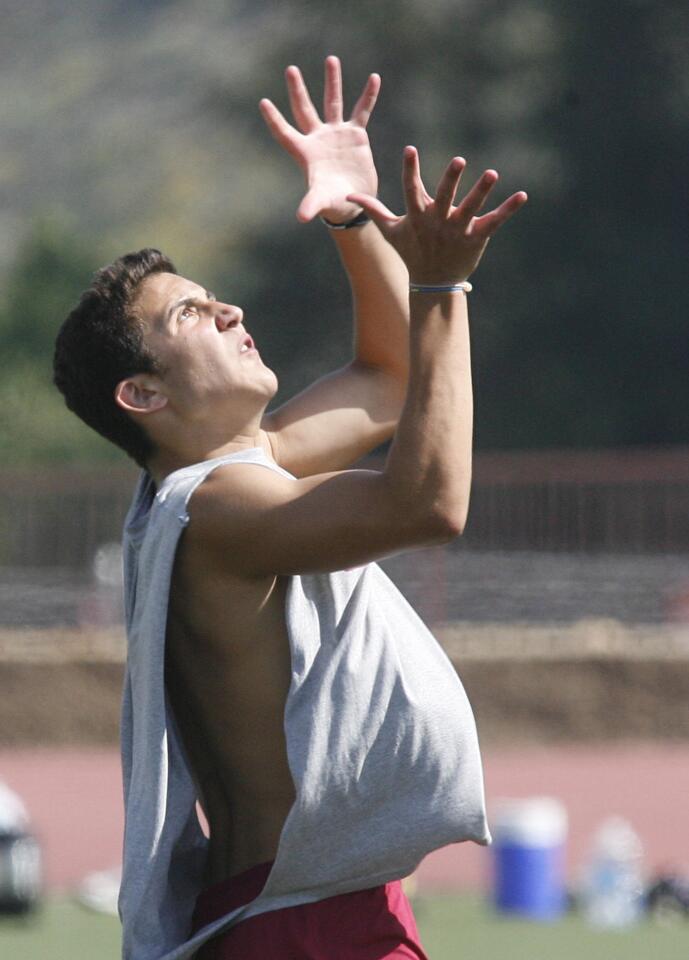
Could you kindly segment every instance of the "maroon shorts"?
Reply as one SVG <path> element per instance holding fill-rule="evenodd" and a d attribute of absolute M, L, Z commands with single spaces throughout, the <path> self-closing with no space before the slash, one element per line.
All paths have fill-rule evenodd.
<path fill-rule="evenodd" d="M 279 909 L 245 919 L 210 941 L 196 954 L 197 960 L 394 960 L 429 960 L 420 944 L 413 914 L 399 880 L 370 889 L 339 895 L 312 903 Z M 272 865 L 266 862 L 209 888 L 198 897 L 193 918 L 193 932 L 257 897 L 266 881 Z"/>

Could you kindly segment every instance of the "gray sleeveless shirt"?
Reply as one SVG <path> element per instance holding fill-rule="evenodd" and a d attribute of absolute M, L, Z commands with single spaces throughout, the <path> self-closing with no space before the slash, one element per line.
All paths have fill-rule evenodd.
<path fill-rule="evenodd" d="M 283 827 L 273 868 L 261 894 L 253 902 L 229 913 L 190 938 L 191 915 L 202 886 L 207 843 L 197 820 L 195 787 L 163 683 L 169 590 L 177 542 L 188 520 L 188 503 L 196 487 L 216 468 L 234 463 L 249 463 L 290 476 L 257 448 L 185 467 L 167 477 L 157 492 L 149 476 L 142 476 L 125 524 L 125 596 L 128 648 L 121 731 L 125 806 L 124 863 L 120 902 L 125 960 L 183 960 L 211 936 L 248 916 L 382 884 L 409 875 L 428 852 L 461 839 L 488 844 L 481 765 L 473 714 L 455 670 L 424 624 L 376 564 L 330 574 L 291 576 L 287 590 L 285 616 L 291 652 L 291 682 L 283 715 L 287 752 L 296 798 Z"/>

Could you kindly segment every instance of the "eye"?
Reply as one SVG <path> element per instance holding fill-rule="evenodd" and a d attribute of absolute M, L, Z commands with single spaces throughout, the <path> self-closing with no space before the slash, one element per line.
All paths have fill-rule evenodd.
<path fill-rule="evenodd" d="M 182 309 L 178 315 L 179 320 L 184 320 L 196 315 L 198 309 L 193 305 L 187 303 Z"/>

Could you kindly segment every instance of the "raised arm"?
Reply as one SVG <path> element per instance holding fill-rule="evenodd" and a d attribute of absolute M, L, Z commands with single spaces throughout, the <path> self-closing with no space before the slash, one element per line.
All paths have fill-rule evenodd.
<path fill-rule="evenodd" d="M 424 190 L 415 149 L 406 148 L 403 169 L 407 214 L 398 218 L 373 198 L 352 193 L 351 200 L 365 207 L 404 259 L 412 282 L 409 384 L 399 425 L 383 472 L 346 471 L 292 480 L 256 465 L 237 464 L 217 470 L 195 495 L 191 505 L 190 543 L 216 550 L 222 563 L 239 575 L 262 576 L 337 569 L 356 565 L 398 550 L 445 541 L 463 530 L 468 505 L 471 473 L 472 414 L 470 361 L 466 291 L 461 285 L 477 266 L 491 235 L 526 201 L 526 194 L 515 194 L 486 216 L 477 216 L 498 177 L 488 170 L 457 206 L 452 205 L 465 162 L 456 157 L 447 168 L 433 200 Z"/>
<path fill-rule="evenodd" d="M 408 370 L 408 325 L 407 272 L 402 260 L 372 223 L 345 229 L 330 229 L 350 282 L 354 307 L 354 346 L 352 362 L 324 378 L 265 418 L 264 427 L 270 434 L 278 461 L 299 477 L 345 466 L 390 436 L 396 424 L 403 400 Z M 344 119 L 341 67 L 337 57 L 326 58 L 323 120 L 315 109 L 299 69 L 291 65 L 286 72 L 287 90 L 296 127 L 289 124 L 270 100 L 261 100 L 261 111 L 274 138 L 297 162 L 305 175 L 306 191 L 296 215 L 304 223 L 319 215 L 334 225 L 350 222 L 362 209 L 346 197 L 353 192 L 375 195 L 378 181 L 367 133 L 367 125 L 378 96 L 381 78 L 372 73 L 348 120 Z"/>

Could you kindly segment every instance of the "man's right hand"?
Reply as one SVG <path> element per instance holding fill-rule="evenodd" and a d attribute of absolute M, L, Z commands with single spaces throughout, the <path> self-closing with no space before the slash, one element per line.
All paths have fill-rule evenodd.
<path fill-rule="evenodd" d="M 296 127 L 292 126 L 269 99 L 260 100 L 260 109 L 268 127 L 275 139 L 296 161 L 302 169 L 307 183 L 307 191 L 298 208 L 297 218 L 305 222 L 319 215 L 337 224 L 350 220 L 361 211 L 346 198 L 353 191 L 375 195 L 378 181 L 366 128 L 380 89 L 380 76 L 371 74 L 348 120 L 344 120 L 341 65 L 338 57 L 328 56 L 325 62 L 324 108 L 322 121 L 313 104 L 300 70 L 295 66 L 288 67 L 286 73 L 287 87 Z"/>
<path fill-rule="evenodd" d="M 407 214 L 398 217 L 376 198 L 359 193 L 350 194 L 347 199 L 363 207 L 405 262 L 412 282 L 422 284 L 448 284 L 466 280 L 476 268 L 491 237 L 528 200 L 524 191 L 516 192 L 490 213 L 478 216 L 499 177 L 495 170 L 486 170 L 457 206 L 453 203 L 466 162 L 462 157 L 454 157 L 441 178 L 434 199 L 428 194 L 421 179 L 418 152 L 409 145 L 404 152 L 402 175 Z"/>

